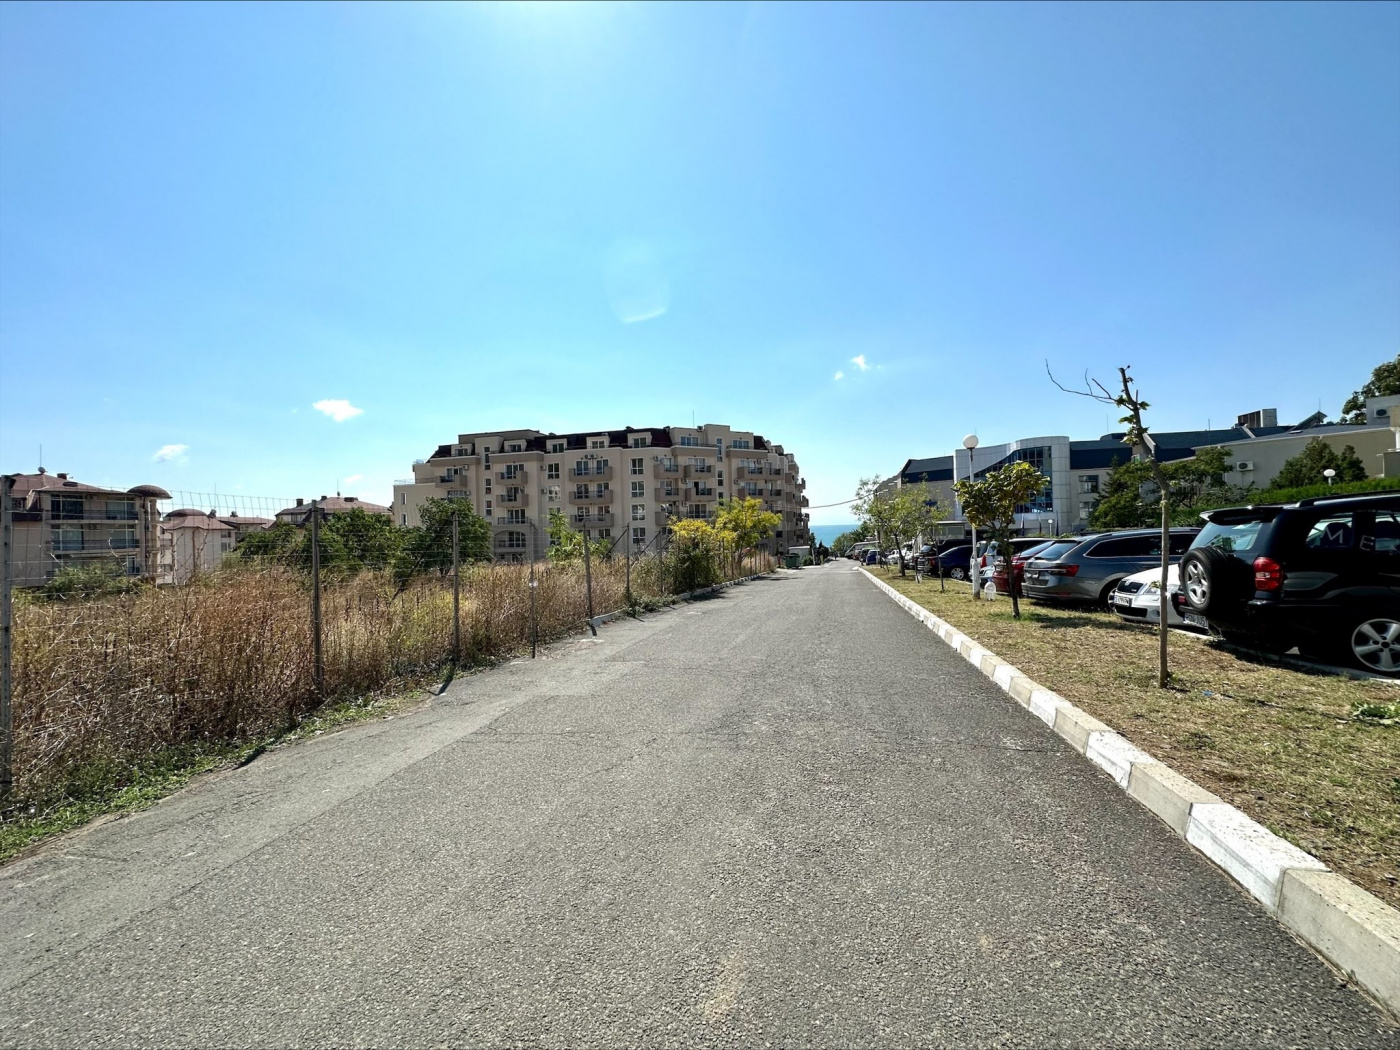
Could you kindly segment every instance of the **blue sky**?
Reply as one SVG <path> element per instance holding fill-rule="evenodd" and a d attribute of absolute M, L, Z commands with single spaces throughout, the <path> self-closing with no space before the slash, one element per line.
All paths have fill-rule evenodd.
<path fill-rule="evenodd" d="M 392 480 L 457 432 L 523 425 L 557 431 L 712 420 L 755 430 L 797 452 L 813 505 L 848 499 L 860 475 L 891 473 L 907 456 L 943 454 L 972 429 L 988 442 L 1042 433 L 1094 437 L 1106 430 L 1102 407 L 1058 392 L 1044 376 L 1045 359 L 1067 378 L 1133 364 L 1158 429 L 1201 427 L 1265 406 L 1289 420 L 1339 406 L 1400 341 L 1400 4 L 804 6 L 800 4 L 150 5 L 0 4 L 0 466 L 67 470 L 84 480 L 282 497 L 344 491 L 387 502 Z M 847 520 L 839 508 L 813 513 L 814 522 Z"/>

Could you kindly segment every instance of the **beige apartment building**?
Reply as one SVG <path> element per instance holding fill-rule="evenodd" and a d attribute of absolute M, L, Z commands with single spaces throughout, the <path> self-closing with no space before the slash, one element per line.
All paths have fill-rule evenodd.
<path fill-rule="evenodd" d="M 191 508 L 180 508 L 167 513 L 159 528 L 159 562 L 158 583 L 183 586 L 199 575 L 213 571 L 249 532 L 267 529 L 273 525 L 273 519 L 257 517 L 241 517 L 236 513 L 220 516 L 213 510 L 207 512 Z"/>
<path fill-rule="evenodd" d="M 154 579 L 157 572 L 159 515 L 157 500 L 170 499 L 169 493 L 155 485 L 140 485 L 125 491 L 82 484 L 65 473 L 49 474 L 41 468 L 36 474 L 15 474 L 11 497 L 14 587 L 38 587 L 64 567 L 108 564 L 124 575 Z"/>
<path fill-rule="evenodd" d="M 810 541 L 805 484 L 793 454 L 757 434 L 710 423 L 697 427 L 631 428 L 559 435 L 527 430 L 464 434 L 413 465 L 414 477 L 395 482 L 392 512 L 397 525 L 418 526 L 420 506 L 429 498 L 465 498 L 492 526 L 492 550 L 497 559 L 523 561 L 546 552 L 550 510 L 563 511 L 572 526 L 595 539 L 612 539 L 617 549 L 639 551 L 653 545 L 674 519 L 713 518 L 718 501 L 742 496 L 762 499 L 765 508 L 781 515 L 782 523 L 765 546 L 779 553 Z"/>

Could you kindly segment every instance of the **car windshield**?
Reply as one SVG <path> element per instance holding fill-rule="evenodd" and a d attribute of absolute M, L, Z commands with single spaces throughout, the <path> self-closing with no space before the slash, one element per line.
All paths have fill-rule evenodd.
<path fill-rule="evenodd" d="M 1264 523 L 1256 520 L 1252 521 L 1229 523 L 1220 523 L 1208 522 L 1192 544 L 1192 548 L 1213 547 L 1231 553 L 1250 551 L 1257 541 Z"/>
<path fill-rule="evenodd" d="M 1040 543 L 1014 554 L 1017 560 L 1027 560 L 1034 557 L 1040 557 L 1043 552 L 1054 546 L 1054 541 Z"/>
<path fill-rule="evenodd" d="M 1033 556 L 1039 560 L 1056 560 L 1079 545 L 1079 541 L 1075 540 L 1057 541 L 1049 544 Z"/>

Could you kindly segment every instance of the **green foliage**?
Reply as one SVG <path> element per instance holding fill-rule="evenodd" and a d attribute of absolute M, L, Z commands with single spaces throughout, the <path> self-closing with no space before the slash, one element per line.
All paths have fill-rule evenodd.
<path fill-rule="evenodd" d="M 567 517 L 561 510 L 555 508 L 550 510 L 548 531 L 549 545 L 547 556 L 551 562 L 561 564 L 584 560 L 583 532 L 572 528 Z M 603 539 L 593 540 L 589 555 L 594 558 L 605 558 L 611 553 L 612 545 L 610 541 Z"/>
<path fill-rule="evenodd" d="M 1099 530 L 1150 527 L 1160 522 L 1160 490 L 1153 475 L 1153 464 L 1143 459 L 1131 459 L 1123 463 L 1114 462 L 1090 517 L 1089 524 L 1092 529 Z M 1171 514 L 1205 500 L 1224 496 L 1231 491 L 1223 477 L 1230 468 L 1225 450 L 1220 448 L 1202 448 L 1194 458 L 1157 465 L 1170 486 L 1168 500 Z"/>
<path fill-rule="evenodd" d="M 957 480 L 955 489 L 969 523 L 979 529 L 986 530 L 1005 558 L 1009 559 L 1015 530 L 1015 515 L 1018 507 L 1030 503 L 1044 490 L 1049 480 L 1029 463 L 1016 462 L 988 472 L 981 480 Z M 1019 601 L 1012 591 L 1013 616 L 1019 618 Z"/>
<path fill-rule="evenodd" d="M 901 486 L 883 486 L 878 476 L 861 480 L 852 509 L 861 521 L 861 529 L 880 542 L 897 547 L 921 534 L 932 535 L 937 521 L 946 516 L 946 509 L 940 503 L 935 489 L 924 483 Z M 901 558 L 901 573 L 904 568 Z"/>
<path fill-rule="evenodd" d="M 420 527 L 399 529 L 401 546 L 393 561 L 395 577 L 400 583 L 417 575 L 436 571 L 441 575 L 449 572 L 452 564 L 452 520 L 455 512 L 458 522 L 458 557 L 462 564 L 491 560 L 491 530 L 488 522 L 475 512 L 469 500 L 458 498 L 428 498 L 420 510 Z"/>
<path fill-rule="evenodd" d="M 1365 421 L 1365 402 L 1367 398 L 1400 395 L 1400 354 L 1394 360 L 1382 363 L 1373 370 L 1370 380 L 1359 390 L 1354 392 L 1343 405 L 1341 422 L 1358 423 Z"/>
<path fill-rule="evenodd" d="M 82 599 L 123 594 L 139 588 L 141 584 L 138 578 L 125 574 L 119 564 L 106 560 L 97 560 L 92 562 L 65 566 L 43 585 L 40 592 L 44 598 L 56 600 Z"/>
<path fill-rule="evenodd" d="M 1299 454 L 1286 462 L 1272 481 L 1271 486 L 1278 488 L 1305 486 L 1327 481 L 1322 471 L 1330 468 L 1336 471 L 1335 482 L 1352 482 L 1365 480 L 1368 476 L 1364 465 L 1351 445 L 1347 445 L 1339 454 L 1332 445 L 1319 438 L 1312 438 Z"/>
<path fill-rule="evenodd" d="M 1372 478 L 1361 482 L 1339 483 L 1329 486 L 1325 484 L 1291 488 L 1272 488 L 1261 490 L 1251 486 L 1227 487 L 1200 501 L 1174 511 L 1172 522 L 1176 525 L 1199 525 L 1199 514 L 1207 510 L 1253 504 L 1287 504 L 1309 498 L 1387 492 L 1400 492 L 1400 478 Z"/>
<path fill-rule="evenodd" d="M 740 550 L 752 549 L 774 532 L 783 521 L 780 514 L 763 510 L 762 500 L 755 498 L 740 498 L 721 502 L 715 516 L 715 528 L 732 536 L 735 547 Z"/>
<path fill-rule="evenodd" d="M 672 582 L 672 591 L 682 593 L 722 582 L 724 557 L 735 549 L 733 535 L 702 519 L 682 519 L 671 525 L 671 542 L 666 553 L 666 573 Z"/>

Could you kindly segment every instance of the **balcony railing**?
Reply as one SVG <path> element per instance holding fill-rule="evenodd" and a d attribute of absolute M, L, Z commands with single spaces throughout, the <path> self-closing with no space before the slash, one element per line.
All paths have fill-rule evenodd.
<path fill-rule="evenodd" d="M 673 486 L 669 488 L 665 486 L 657 486 L 654 491 L 654 498 L 659 502 L 666 502 L 676 500 L 681 497 L 682 491 L 679 486 Z"/>
<path fill-rule="evenodd" d="M 571 519 L 571 525 L 576 529 L 610 528 L 614 525 L 615 515 L 610 512 L 584 516 L 574 515 Z"/>
<path fill-rule="evenodd" d="M 580 492 L 576 490 L 569 490 L 568 495 L 569 501 L 576 504 L 595 504 L 609 502 L 613 500 L 615 494 L 610 490 L 605 490 L 601 494 L 590 488 L 585 492 Z"/>
<path fill-rule="evenodd" d="M 503 481 L 512 481 L 521 484 L 527 483 L 528 479 L 528 473 L 525 469 L 521 468 L 513 471 L 501 470 L 496 472 L 497 479 Z"/>
<path fill-rule="evenodd" d="M 529 493 L 521 491 L 512 495 L 508 492 L 498 497 L 498 503 L 507 506 L 514 508 L 525 508 L 529 506 Z"/>
<path fill-rule="evenodd" d="M 653 477 L 658 480 L 675 479 L 680 477 L 680 469 L 678 465 L 673 463 L 669 464 L 660 461 L 653 464 Z"/>
<path fill-rule="evenodd" d="M 507 516 L 498 516 L 495 520 L 495 524 L 499 527 L 527 529 L 529 526 L 527 519 L 517 520 L 512 520 Z"/>
<path fill-rule="evenodd" d="M 53 510 L 49 512 L 49 520 L 53 521 L 76 522 L 82 521 L 93 522 L 134 522 L 138 520 L 137 510 L 108 512 L 103 510 L 91 509 L 80 511 Z"/>
<path fill-rule="evenodd" d="M 713 474 L 715 465 L 707 463 L 701 464 L 689 464 L 684 467 L 684 477 L 689 478 L 699 475 L 706 475 Z"/>
<path fill-rule="evenodd" d="M 610 479 L 612 475 L 611 463 L 605 461 L 599 461 L 582 470 L 576 467 L 569 468 L 568 477 L 573 478 L 585 478 Z"/>

